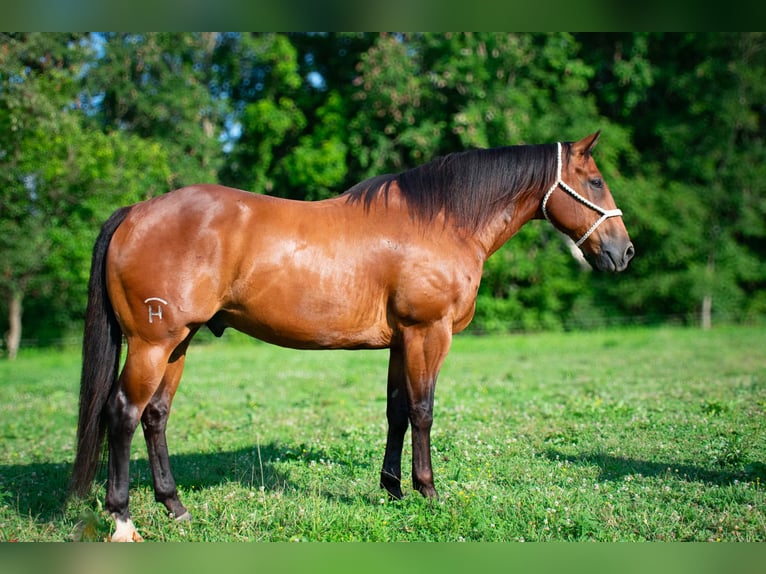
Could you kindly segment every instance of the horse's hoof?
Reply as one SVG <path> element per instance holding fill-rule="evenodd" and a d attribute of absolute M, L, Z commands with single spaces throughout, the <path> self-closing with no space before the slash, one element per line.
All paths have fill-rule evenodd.
<path fill-rule="evenodd" d="M 393 482 L 385 481 L 381 480 L 380 487 L 386 490 L 387 493 L 390 500 L 400 500 L 404 497 L 402 491 L 398 482 Z"/>
<path fill-rule="evenodd" d="M 180 515 L 181 516 L 174 517 L 176 522 L 191 522 L 192 520 L 192 515 L 187 511 Z"/>
<path fill-rule="evenodd" d="M 134 526 L 131 519 L 122 520 L 115 517 L 116 527 L 115 531 L 109 539 L 112 542 L 143 542 L 144 540 L 137 531 Z"/>
<path fill-rule="evenodd" d="M 434 486 L 428 485 L 422 485 L 416 488 L 424 497 L 430 500 L 434 500 L 438 498 L 437 492 Z"/>
<path fill-rule="evenodd" d="M 387 490 L 388 496 L 390 500 L 401 500 L 405 497 L 404 496 L 400 488 L 395 490 Z"/>

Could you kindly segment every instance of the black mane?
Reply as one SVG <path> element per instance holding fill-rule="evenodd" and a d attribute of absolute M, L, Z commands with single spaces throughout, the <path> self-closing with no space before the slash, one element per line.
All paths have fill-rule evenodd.
<path fill-rule="evenodd" d="M 556 177 L 556 146 L 550 144 L 511 146 L 459 152 L 440 157 L 418 167 L 400 173 L 377 176 L 359 183 L 344 192 L 350 202 L 363 201 L 367 208 L 381 192 L 387 197 L 391 184 L 396 181 L 413 216 L 425 221 L 432 221 L 441 211 L 459 227 L 474 231 L 485 225 L 492 216 L 517 194 L 534 192 L 552 184 Z M 569 145 L 564 144 L 564 153 L 569 154 Z"/>

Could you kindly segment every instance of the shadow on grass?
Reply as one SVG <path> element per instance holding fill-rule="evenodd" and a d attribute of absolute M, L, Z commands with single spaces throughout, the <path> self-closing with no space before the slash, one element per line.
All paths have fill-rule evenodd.
<path fill-rule="evenodd" d="M 611 455 L 599 452 L 573 455 L 564 453 L 555 449 L 549 449 L 541 454 L 551 461 L 561 460 L 575 465 L 592 466 L 598 467 L 600 480 L 610 481 L 621 480 L 628 475 L 640 475 L 644 477 L 671 477 L 689 482 L 699 482 L 722 486 L 731 484 L 738 480 L 749 480 L 758 477 L 763 478 L 762 474 L 765 466 L 760 463 L 749 465 L 747 469 L 741 470 L 710 469 L 688 464 L 681 464 L 674 462 L 665 462 L 651 461 Z"/>
<path fill-rule="evenodd" d="M 180 490 L 203 489 L 229 483 L 238 483 L 248 488 L 272 490 L 301 489 L 302 485 L 292 483 L 287 474 L 279 470 L 274 463 L 282 460 L 298 464 L 308 464 L 312 461 L 331 460 L 330 456 L 323 451 L 304 445 L 289 445 L 278 443 L 272 443 L 267 445 L 253 446 L 225 452 L 170 455 L 171 468 Z M 65 510 L 68 494 L 67 488 L 71 471 L 71 463 L 55 463 L 0 464 L 0 503 L 15 509 L 19 515 L 28 516 L 37 522 L 42 523 L 61 518 Z M 152 489 L 152 480 L 148 460 L 143 458 L 138 460 L 131 460 L 131 491 L 140 486 Z M 105 463 L 96 478 L 97 482 L 105 483 L 106 474 Z M 337 464 L 361 466 L 361 462 L 345 460 Z M 339 498 L 328 493 L 328 497 Z"/>

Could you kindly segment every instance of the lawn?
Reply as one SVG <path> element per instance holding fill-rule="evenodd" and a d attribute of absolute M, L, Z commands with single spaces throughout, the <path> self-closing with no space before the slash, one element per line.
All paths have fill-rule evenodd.
<path fill-rule="evenodd" d="M 316 352 L 286 350 L 227 333 L 224 339 L 193 344 L 169 424 L 168 443 L 181 497 L 195 518 L 191 523 L 174 523 L 154 500 L 141 431 L 133 442 L 131 508 L 137 527 L 147 541 L 456 541 L 637 540 L 766 541 L 766 351 L 766 330 L 761 327 L 721 327 L 709 331 L 666 327 L 632 328 L 588 332 L 456 338 L 437 385 L 432 443 L 438 500 L 430 503 L 407 486 L 404 500 L 390 502 L 377 485 L 385 438 L 386 351 Z M 57 541 L 107 538 L 112 522 L 101 508 L 104 495 L 103 475 L 88 500 L 66 502 L 66 486 L 73 453 L 79 378 L 79 350 L 23 350 L 15 362 L 0 361 L 0 541 Z M 405 445 L 404 470 L 408 476 L 410 449 Z"/>

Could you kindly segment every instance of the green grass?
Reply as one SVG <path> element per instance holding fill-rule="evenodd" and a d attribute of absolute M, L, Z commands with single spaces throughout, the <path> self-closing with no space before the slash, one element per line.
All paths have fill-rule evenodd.
<path fill-rule="evenodd" d="M 133 447 L 131 510 L 140 532 L 147 540 L 224 541 L 450 541 L 639 540 L 766 541 L 766 423 L 766 329 L 752 327 L 726 327 L 707 331 L 677 328 L 638 328 L 593 332 L 457 338 L 438 381 L 432 442 L 438 500 L 430 503 L 409 489 L 402 501 L 389 501 L 377 485 L 385 438 L 386 351 L 308 352 L 284 350 L 228 333 L 223 341 L 193 345 L 170 422 L 167 440 L 182 499 L 195 517 L 192 523 L 174 523 L 154 501 L 143 439 L 138 431 Z M 104 496 L 103 476 L 88 501 L 65 502 L 65 488 L 73 454 L 80 352 L 27 350 L 14 362 L 0 362 L 0 541 L 105 539 L 112 525 L 100 506 Z M 405 446 L 404 469 L 409 477 L 410 448 Z"/>

